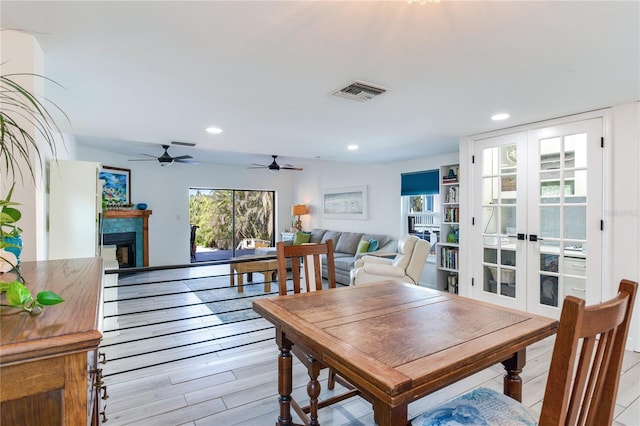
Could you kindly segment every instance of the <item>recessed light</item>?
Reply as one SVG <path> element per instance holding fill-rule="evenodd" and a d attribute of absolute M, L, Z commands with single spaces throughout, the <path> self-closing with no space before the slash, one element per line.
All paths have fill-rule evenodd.
<path fill-rule="evenodd" d="M 511 116 L 507 113 L 497 113 L 492 116 L 491 119 L 495 121 L 499 121 L 504 120 L 509 118 Z"/>
<path fill-rule="evenodd" d="M 219 134 L 223 132 L 223 130 L 217 127 L 209 127 L 205 129 L 208 133 L 215 134 Z"/>
<path fill-rule="evenodd" d="M 348 145 L 347 149 L 351 151 L 354 151 L 359 149 L 359 146 L 355 144 L 350 144 L 352 145 Z"/>

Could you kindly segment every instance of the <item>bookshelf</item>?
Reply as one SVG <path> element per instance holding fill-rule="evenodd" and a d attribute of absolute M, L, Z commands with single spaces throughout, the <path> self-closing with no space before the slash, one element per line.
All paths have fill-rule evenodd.
<path fill-rule="evenodd" d="M 460 195 L 459 164 L 441 166 L 440 171 L 440 194 L 442 218 L 440 230 L 440 240 L 437 246 L 436 259 L 438 288 L 445 288 L 450 292 L 458 294 L 459 249 L 460 237 L 459 231 L 460 215 Z"/>

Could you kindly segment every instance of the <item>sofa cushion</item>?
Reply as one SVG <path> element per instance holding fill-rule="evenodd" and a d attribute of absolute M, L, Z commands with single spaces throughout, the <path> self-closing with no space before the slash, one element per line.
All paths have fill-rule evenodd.
<path fill-rule="evenodd" d="M 379 240 L 375 239 L 372 239 L 368 240 L 368 246 L 367 251 L 369 252 L 373 252 L 377 250 L 379 246 Z"/>
<path fill-rule="evenodd" d="M 336 270 L 341 271 L 350 271 L 353 267 L 354 262 L 354 258 L 351 256 L 343 256 L 345 257 L 340 257 L 334 258 L 334 266 Z"/>
<path fill-rule="evenodd" d="M 311 238 L 309 242 L 312 243 L 317 244 L 323 242 L 323 237 L 327 230 L 323 229 L 313 229 L 311 232 Z"/>
<path fill-rule="evenodd" d="M 311 236 L 311 232 L 307 232 L 297 231 L 294 236 L 294 240 L 293 245 L 300 245 L 305 243 L 309 243 Z"/>
<path fill-rule="evenodd" d="M 358 243 L 357 249 L 357 253 L 364 253 L 368 251 L 370 245 L 370 241 L 362 240 Z"/>
<path fill-rule="evenodd" d="M 381 234 L 364 234 L 362 237 L 363 240 L 377 240 L 379 243 L 378 249 L 384 246 L 390 241 L 391 241 L 391 237 L 387 235 Z"/>
<path fill-rule="evenodd" d="M 342 233 L 338 231 L 326 231 L 323 235 L 321 241 L 319 242 L 324 243 L 331 238 L 332 242 L 333 240 L 334 252 L 337 251 L 336 248 Z"/>
<path fill-rule="evenodd" d="M 361 240 L 362 234 L 360 233 L 342 232 L 339 239 L 337 244 L 335 246 L 335 252 L 348 253 L 354 255 L 357 251 L 358 245 Z"/>

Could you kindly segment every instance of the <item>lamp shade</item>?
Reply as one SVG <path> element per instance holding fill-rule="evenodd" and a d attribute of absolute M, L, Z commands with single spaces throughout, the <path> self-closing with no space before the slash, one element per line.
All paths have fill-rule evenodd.
<path fill-rule="evenodd" d="M 295 216 L 304 215 L 309 214 L 309 211 L 307 205 L 301 204 L 297 204 L 299 205 L 293 205 L 292 208 L 292 215 Z"/>

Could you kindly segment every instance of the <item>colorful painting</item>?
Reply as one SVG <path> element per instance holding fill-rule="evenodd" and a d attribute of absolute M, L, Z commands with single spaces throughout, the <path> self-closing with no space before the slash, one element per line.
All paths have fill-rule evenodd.
<path fill-rule="evenodd" d="M 127 169 L 105 166 L 103 166 L 98 178 L 104 181 L 103 190 L 103 200 L 109 205 L 113 205 L 117 204 L 122 205 L 127 205 L 131 203 L 131 170 Z"/>

